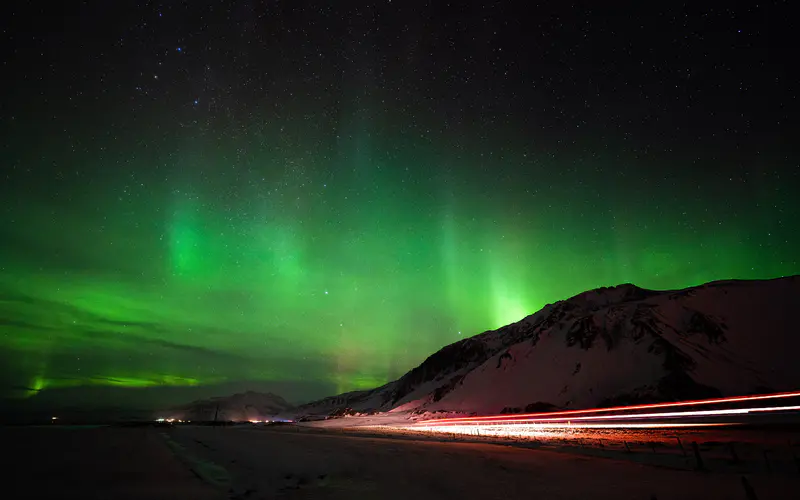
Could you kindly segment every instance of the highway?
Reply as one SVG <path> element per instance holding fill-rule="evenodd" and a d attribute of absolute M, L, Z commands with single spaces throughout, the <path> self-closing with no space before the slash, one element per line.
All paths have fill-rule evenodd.
<path fill-rule="evenodd" d="M 740 477 L 745 474 L 761 500 L 786 499 L 784 492 L 797 491 L 800 481 L 795 471 L 773 457 L 771 474 L 763 471 L 760 463 L 751 464 L 741 449 L 742 463 L 735 474 L 725 473 L 711 455 L 707 455 L 708 475 L 672 463 L 674 457 L 659 452 L 659 467 L 647 467 L 651 453 L 632 452 L 624 460 L 605 452 L 594 457 L 584 454 L 462 441 L 358 435 L 354 432 L 299 426 L 237 426 L 217 428 L 206 426 L 176 426 L 168 431 L 168 439 L 177 444 L 186 464 L 200 464 L 194 471 L 204 478 L 203 469 L 224 470 L 229 479 L 224 489 L 233 498 L 339 499 L 368 498 L 419 500 L 450 498 L 510 499 L 519 498 L 672 499 L 745 498 Z"/>
<path fill-rule="evenodd" d="M 584 436 L 598 430 L 679 430 L 717 428 L 735 428 L 795 423 L 800 421 L 800 391 L 697 400 L 548 412 L 433 419 L 423 420 L 405 428 L 420 432 L 458 434 L 505 437 L 526 437 L 544 439 L 551 437 L 564 437 L 577 434 Z"/>

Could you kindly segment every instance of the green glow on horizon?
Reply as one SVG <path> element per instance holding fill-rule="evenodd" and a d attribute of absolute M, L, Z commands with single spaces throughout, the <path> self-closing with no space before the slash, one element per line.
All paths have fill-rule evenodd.
<path fill-rule="evenodd" d="M 33 378 L 28 388 L 17 391 L 18 395 L 24 398 L 29 398 L 46 389 L 86 386 L 103 386 L 137 388 L 161 386 L 196 386 L 200 384 L 200 380 L 170 375 L 153 375 L 147 378 L 117 376 L 113 377 L 105 377 L 94 375 L 90 377 L 60 378 L 49 378 L 38 376 Z M 215 381 L 208 379 L 204 383 L 212 383 Z"/>

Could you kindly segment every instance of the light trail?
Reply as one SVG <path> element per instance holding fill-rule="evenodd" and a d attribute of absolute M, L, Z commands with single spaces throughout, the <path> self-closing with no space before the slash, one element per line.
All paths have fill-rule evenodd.
<path fill-rule="evenodd" d="M 376 426 L 376 430 L 383 431 L 393 431 L 430 434 L 460 435 L 468 437 L 520 438 L 527 439 L 584 439 L 594 437 L 611 441 L 620 440 L 620 435 L 598 434 L 603 431 L 610 430 L 631 431 L 646 431 L 656 429 L 719 428 L 737 425 L 737 422 L 717 423 L 686 423 L 664 422 L 628 423 L 576 423 L 562 422 L 560 423 L 527 423 L 470 425 L 460 424 L 444 426 L 418 426 L 396 427 Z M 632 437 L 626 433 L 627 439 Z"/>
<path fill-rule="evenodd" d="M 551 418 L 542 418 L 514 419 L 497 421 L 453 422 L 429 421 L 428 425 L 418 424 L 397 428 L 396 430 L 437 434 L 458 434 L 468 436 L 551 439 L 573 437 L 585 432 L 605 429 L 628 430 L 638 430 L 721 427 L 741 425 L 745 422 L 741 420 L 724 422 L 677 422 L 673 420 L 693 418 L 744 416 L 777 412 L 791 412 L 800 410 L 800 405 L 759 407 L 704 410 L 635 413 L 631 414 L 567 416 Z M 674 421 L 640 422 L 650 419 L 665 419 Z"/>
<path fill-rule="evenodd" d="M 570 410 L 554 412 L 545 412 L 509 415 L 500 415 L 473 417 L 461 417 L 438 419 L 428 419 L 417 422 L 418 424 L 451 423 L 478 423 L 484 421 L 513 421 L 517 420 L 526 421 L 532 418 L 541 417 L 550 417 L 593 414 L 594 413 L 617 412 L 651 409 L 718 404 L 725 404 L 776 399 L 800 397 L 800 391 L 760 395 L 740 396 L 664 403 L 658 403 L 578 410 Z"/>
<path fill-rule="evenodd" d="M 557 429 L 561 430 L 576 429 L 655 429 L 668 428 L 723 427 L 738 425 L 738 422 L 698 423 L 657 422 L 651 423 L 580 423 L 576 424 L 566 423 L 531 423 L 488 425 L 475 426 L 471 425 L 433 426 L 414 427 L 416 426 L 402 427 L 407 430 L 417 430 L 446 433 L 464 431 L 472 432 L 499 429 Z"/>
<path fill-rule="evenodd" d="M 520 420 L 500 421 L 499 422 L 541 423 L 552 422 L 591 421 L 604 420 L 621 420 L 636 419 L 659 418 L 675 418 L 698 417 L 720 416 L 743 415 L 760 412 L 795 411 L 800 410 L 800 406 L 783 406 L 779 407 L 766 407 L 713 410 L 703 410 L 672 412 L 664 412 L 636 414 L 612 415 L 597 415 L 570 417 L 548 418 L 537 418 Z M 430 425 L 435 426 L 432 422 Z"/>
<path fill-rule="evenodd" d="M 643 422 L 635 420 L 664 419 L 680 419 L 693 418 L 743 416 L 776 412 L 800 411 L 800 405 L 786 406 L 760 407 L 712 410 L 703 410 L 668 412 L 654 412 L 618 415 L 595 415 L 553 418 L 536 418 L 521 420 L 482 422 L 441 423 L 433 422 L 427 425 L 419 424 L 397 428 L 397 430 L 435 434 L 458 434 L 466 436 L 500 437 L 507 438 L 529 438 L 546 439 L 576 437 L 584 433 L 609 429 L 625 431 L 666 429 L 724 427 L 740 425 L 744 423 L 741 419 L 731 422 L 692 422 L 688 423 L 669 421 Z"/>
<path fill-rule="evenodd" d="M 426 424 L 416 424 L 421 427 L 451 427 L 459 425 L 485 426 L 494 424 L 511 425 L 519 425 L 527 423 L 544 423 L 598 421 L 604 420 L 609 421 L 623 421 L 617 426 L 622 427 L 626 420 L 657 418 L 677 419 L 691 417 L 717 417 L 722 416 L 745 415 L 756 413 L 766 413 L 784 411 L 800 411 L 800 406 L 779 406 L 777 407 L 761 407 L 713 410 L 702 410 L 671 412 L 664 412 L 612 415 L 598 415 L 550 418 L 538 418 L 501 420 L 488 422 L 444 422 L 430 421 Z"/>
<path fill-rule="evenodd" d="M 719 427 L 737 425 L 736 423 L 687 423 L 665 422 L 658 422 L 654 423 L 627 423 L 617 424 L 613 423 L 607 424 L 597 424 L 593 423 L 585 424 L 581 424 L 576 426 L 570 425 L 565 426 L 563 423 L 548 423 L 522 424 L 523 425 L 531 425 L 539 428 L 552 429 L 562 429 L 575 427 L 581 429 L 648 429 L 671 428 L 698 427 Z"/>

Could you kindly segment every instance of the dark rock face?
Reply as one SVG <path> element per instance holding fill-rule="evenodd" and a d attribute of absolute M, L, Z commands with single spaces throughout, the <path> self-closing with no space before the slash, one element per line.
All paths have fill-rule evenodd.
<path fill-rule="evenodd" d="M 605 407 L 685 400 L 713 398 L 723 396 L 718 389 L 698 383 L 683 371 L 675 371 L 662 378 L 653 386 L 642 387 L 625 394 L 620 394 L 603 400 L 599 406 Z"/>
<path fill-rule="evenodd" d="M 566 341 L 567 346 L 571 347 L 578 344 L 581 349 L 589 350 L 592 347 L 597 336 L 601 334 L 602 329 L 594 323 L 594 316 L 586 316 L 574 322 L 567 334 Z"/>
<path fill-rule="evenodd" d="M 513 358 L 509 351 L 507 349 L 502 355 L 498 357 L 496 368 L 500 368 L 501 367 L 504 360 L 512 360 Z"/>
<path fill-rule="evenodd" d="M 710 343 L 719 344 L 726 341 L 725 335 L 726 325 L 715 321 L 708 316 L 697 311 L 692 311 L 686 330 L 689 335 L 700 334 L 705 335 Z"/>
<path fill-rule="evenodd" d="M 681 350 L 661 337 L 656 337 L 648 347 L 648 351 L 654 355 L 663 358 L 663 367 L 669 372 L 684 371 L 690 369 L 694 366 L 693 360 Z"/>
<path fill-rule="evenodd" d="M 554 405 L 553 404 L 539 401 L 534 403 L 528 404 L 524 409 L 524 413 L 531 413 L 546 412 L 557 411 L 559 408 Z"/>
<path fill-rule="evenodd" d="M 437 388 L 434 392 L 432 397 L 432 401 L 436 402 L 440 400 L 447 394 L 453 390 L 463 379 L 465 375 L 459 375 L 452 378 L 448 383 Z"/>
<path fill-rule="evenodd" d="M 446 346 L 426 359 L 423 363 L 409 372 L 398 380 L 391 399 L 392 403 L 397 402 L 422 384 L 469 367 L 473 367 L 481 364 L 495 353 L 476 337 L 463 340 L 453 344 Z"/>
<path fill-rule="evenodd" d="M 329 417 L 334 418 L 342 417 L 347 416 L 353 416 L 359 413 L 352 408 L 346 407 L 344 408 L 338 408 L 332 411 L 329 415 Z"/>
<path fill-rule="evenodd" d="M 655 337 L 661 336 L 659 327 L 660 323 L 659 319 L 654 315 L 653 310 L 656 306 L 649 304 L 638 304 L 634 311 L 630 321 L 631 327 L 631 332 L 630 337 L 635 341 L 640 340 L 646 336 Z"/>
<path fill-rule="evenodd" d="M 657 388 L 657 393 L 663 399 L 668 401 L 713 398 L 722 396 L 718 389 L 698 383 L 683 371 L 674 371 L 661 379 L 658 383 Z"/>

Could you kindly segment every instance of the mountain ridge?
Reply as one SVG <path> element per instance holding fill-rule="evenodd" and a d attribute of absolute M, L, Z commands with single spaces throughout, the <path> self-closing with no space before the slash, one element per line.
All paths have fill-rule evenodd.
<path fill-rule="evenodd" d="M 293 405 L 280 396 L 271 392 L 263 393 L 252 391 L 247 391 L 227 396 L 215 397 L 197 400 L 160 412 L 174 419 L 201 421 L 232 421 L 265 420 L 280 413 L 284 413 L 293 409 Z"/>
<path fill-rule="evenodd" d="M 789 341 L 800 348 L 792 330 L 791 311 L 800 310 L 800 275 L 764 280 L 721 280 L 677 290 L 648 290 L 629 283 L 588 290 L 549 305 L 517 322 L 472 336 L 441 348 L 397 380 L 371 390 L 346 393 L 299 406 L 295 411 L 301 414 L 322 414 L 349 409 L 360 412 L 431 411 L 500 412 L 540 405 L 567 408 L 637 401 L 651 401 L 714 396 L 800 386 L 800 368 L 795 369 L 779 345 Z M 770 336 L 766 347 L 753 340 L 754 335 Z M 752 317 L 761 317 L 761 324 L 753 322 Z"/>

